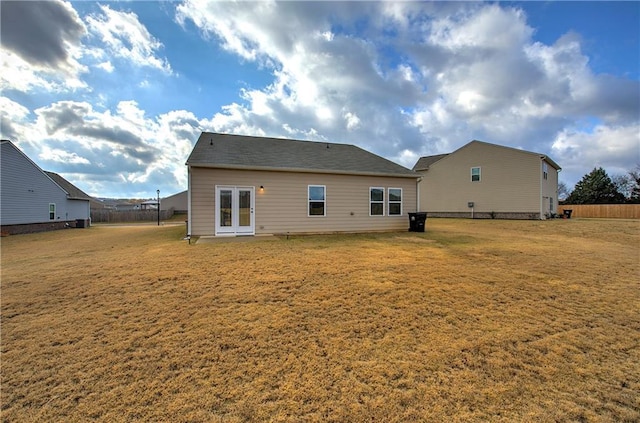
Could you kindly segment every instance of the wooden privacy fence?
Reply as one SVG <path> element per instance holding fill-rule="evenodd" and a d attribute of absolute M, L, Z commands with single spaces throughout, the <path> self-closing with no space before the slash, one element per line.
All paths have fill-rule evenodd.
<path fill-rule="evenodd" d="M 615 218 L 636 219 L 640 219 L 640 204 L 595 204 L 591 205 L 559 205 L 559 214 L 563 214 L 563 210 L 568 209 L 572 210 L 572 213 L 571 217 L 584 218 Z"/>
<path fill-rule="evenodd" d="M 157 220 L 158 216 L 157 210 L 135 210 L 121 211 L 97 209 L 91 209 L 91 219 L 92 223 L 119 223 L 145 221 L 153 221 Z M 168 210 L 160 210 L 160 220 L 166 220 L 172 217 L 174 213 L 174 209 L 172 208 Z"/>

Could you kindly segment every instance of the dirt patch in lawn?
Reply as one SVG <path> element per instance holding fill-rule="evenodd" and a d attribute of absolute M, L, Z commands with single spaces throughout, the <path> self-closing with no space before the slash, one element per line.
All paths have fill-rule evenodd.
<path fill-rule="evenodd" d="M 640 285 L 640 221 L 598 220 L 518 221 L 429 219 L 426 233 L 402 233 L 316 236 L 238 243 L 187 244 L 182 227 L 96 227 L 2 238 L 1 333 L 1 410 L 3 421 L 191 421 L 195 422 L 292 421 L 536 421 L 640 421 Z"/>

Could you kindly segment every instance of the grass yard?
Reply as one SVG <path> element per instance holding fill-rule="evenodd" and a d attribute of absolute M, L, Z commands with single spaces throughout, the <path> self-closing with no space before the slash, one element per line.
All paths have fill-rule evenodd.
<path fill-rule="evenodd" d="M 192 244 L 182 241 L 184 226 L 98 227 L 1 238 L 1 420 L 7 422 L 76 421 L 259 422 L 395 422 L 399 421 L 470 422 L 640 422 L 640 220 L 590 220 L 518 221 L 429 219 L 426 233 L 335 235 Z"/>

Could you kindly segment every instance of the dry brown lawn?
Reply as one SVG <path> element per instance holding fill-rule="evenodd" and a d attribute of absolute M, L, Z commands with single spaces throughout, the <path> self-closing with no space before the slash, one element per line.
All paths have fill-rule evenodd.
<path fill-rule="evenodd" d="M 429 219 L 426 234 L 399 233 L 258 239 L 251 242 L 188 243 L 181 240 L 185 227 L 96 227 L 2 238 L 1 321 L 1 418 L 5 422 L 92 421 L 242 422 L 247 421 L 302 422 L 426 421 L 617 422 L 640 421 L 640 221 L 602 220 L 510 221 Z"/>

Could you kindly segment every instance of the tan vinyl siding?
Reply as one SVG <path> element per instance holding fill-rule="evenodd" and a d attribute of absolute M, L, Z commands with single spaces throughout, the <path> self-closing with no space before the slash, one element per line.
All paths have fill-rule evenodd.
<path fill-rule="evenodd" d="M 385 177 L 269 171 L 231 170 L 191 167 L 191 233 L 196 236 L 211 235 L 215 234 L 215 185 L 255 187 L 255 234 L 292 233 L 380 231 L 387 230 L 401 230 L 409 228 L 407 213 L 416 211 L 416 178 Z M 402 188 L 402 216 L 369 216 L 369 189 L 372 185 L 385 187 L 385 201 L 388 197 L 387 188 Z M 307 198 L 309 185 L 326 185 L 326 217 L 308 216 L 308 202 Z M 264 191 L 260 192 L 260 186 L 264 186 Z"/>
<path fill-rule="evenodd" d="M 161 210 L 165 210 L 174 209 L 175 212 L 182 212 L 187 210 L 187 191 L 184 191 L 165 198 L 162 198 L 160 203 L 161 207 Z"/>
<path fill-rule="evenodd" d="M 425 176 L 420 184 L 420 207 L 422 211 L 435 212 L 470 212 L 467 202 L 474 202 L 474 212 L 489 213 L 539 213 L 541 205 L 541 180 L 542 176 L 540 156 L 534 153 L 478 142 L 473 142 L 432 164 L 426 172 L 421 173 Z M 557 170 L 549 164 L 548 195 L 552 192 L 556 198 Z M 471 167 L 481 167 L 481 181 L 471 182 Z M 552 189 L 554 179 L 556 184 Z"/>
<path fill-rule="evenodd" d="M 558 172 L 552 165 L 545 161 L 547 163 L 548 175 L 547 180 L 543 179 L 542 170 L 540 171 L 540 175 L 542 186 L 543 205 L 542 210 L 543 214 L 549 212 L 549 202 L 551 198 L 553 202 L 553 210 L 550 211 L 558 214 L 558 201 L 557 197 L 558 177 Z"/>

